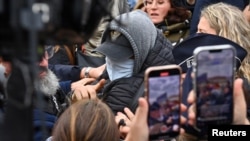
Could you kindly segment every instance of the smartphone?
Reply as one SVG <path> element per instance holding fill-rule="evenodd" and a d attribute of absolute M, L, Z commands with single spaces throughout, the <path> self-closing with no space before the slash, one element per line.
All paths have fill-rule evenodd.
<path fill-rule="evenodd" d="M 180 131 L 180 112 L 181 94 L 180 96 L 181 90 L 181 75 L 182 71 L 179 65 L 165 65 L 163 66 L 156 66 L 150 67 L 146 69 L 144 79 L 145 83 L 145 95 L 148 101 L 149 105 L 148 121 L 149 131 L 149 137 L 150 141 L 153 140 L 166 140 L 170 139 L 179 135 Z"/>
<path fill-rule="evenodd" d="M 209 125 L 214 125 L 231 124 L 233 119 L 233 85 L 235 76 L 236 66 L 235 55 L 236 57 L 236 52 L 234 47 L 230 45 L 218 45 L 214 46 L 209 46 L 199 47 L 194 50 L 194 54 L 193 71 L 195 76 L 193 80 L 194 85 L 194 90 L 196 94 L 196 125 L 198 129 L 206 130 Z"/>

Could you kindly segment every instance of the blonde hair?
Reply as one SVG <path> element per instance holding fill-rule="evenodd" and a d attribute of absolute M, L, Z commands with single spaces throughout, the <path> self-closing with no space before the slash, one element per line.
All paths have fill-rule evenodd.
<path fill-rule="evenodd" d="M 201 12 L 201 17 L 203 17 L 207 19 L 211 28 L 215 29 L 215 30 L 217 34 L 218 35 L 233 41 L 241 46 L 248 52 L 239 69 L 237 72 L 237 77 L 243 77 L 247 79 L 249 83 L 250 81 L 250 62 L 249 64 L 250 58 L 250 25 L 244 16 L 242 11 L 238 8 L 232 5 L 221 2 L 214 4 L 212 4 L 204 8 Z"/>

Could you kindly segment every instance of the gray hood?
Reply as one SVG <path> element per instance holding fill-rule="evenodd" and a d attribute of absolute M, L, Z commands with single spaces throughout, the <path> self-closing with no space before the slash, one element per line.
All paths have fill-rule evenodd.
<path fill-rule="evenodd" d="M 104 31 L 103 37 L 101 42 L 104 42 L 104 40 L 107 35 L 109 30 L 115 30 L 123 34 L 129 41 L 133 49 L 135 61 L 133 72 L 134 73 L 138 73 L 140 70 L 150 51 L 150 49 L 154 47 L 156 38 L 157 38 L 157 30 L 155 26 L 151 20 L 147 15 L 146 13 L 140 10 L 136 10 L 131 12 L 123 14 L 115 18 L 115 20 L 112 20 L 110 24 L 107 29 L 107 30 Z"/>

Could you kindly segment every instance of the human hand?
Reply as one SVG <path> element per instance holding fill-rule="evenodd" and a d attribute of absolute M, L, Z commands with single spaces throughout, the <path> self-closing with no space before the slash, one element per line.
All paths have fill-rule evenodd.
<path fill-rule="evenodd" d="M 249 122 L 247 118 L 247 110 L 246 103 L 245 99 L 242 85 L 243 83 L 242 79 L 239 78 L 234 81 L 234 91 L 233 95 L 234 103 L 234 107 L 233 124 L 238 124 L 249 125 Z M 191 125 L 195 125 L 196 114 L 195 113 L 195 103 L 196 97 L 194 91 L 192 90 L 189 94 L 188 98 L 187 100 L 190 105 L 191 103 L 191 105 L 188 111 L 188 123 Z"/>
<path fill-rule="evenodd" d="M 79 87 L 77 87 L 75 88 L 73 93 L 71 97 L 71 102 L 74 103 L 79 100 L 84 99 L 95 99 L 97 95 L 97 93 L 102 87 L 103 89 L 103 87 L 105 83 L 105 79 L 101 79 L 97 84 L 93 85 L 87 85 Z"/>
<path fill-rule="evenodd" d="M 139 104 L 137 108 L 134 116 L 130 117 L 131 121 L 130 125 L 129 126 L 129 130 L 127 135 L 125 139 L 125 141 L 149 141 L 149 129 L 147 120 L 148 114 L 148 103 L 146 99 L 144 98 L 139 98 Z M 181 112 L 183 112 L 187 110 L 185 105 L 183 104 L 181 104 Z M 186 121 L 187 120 L 183 117 L 181 117 L 181 122 L 183 125 Z M 184 129 L 181 129 L 181 133 L 183 133 L 185 132 Z"/>
<path fill-rule="evenodd" d="M 149 141 L 149 130 L 147 122 L 148 110 L 148 103 L 146 99 L 144 98 L 139 98 L 139 104 L 137 109 L 136 110 L 135 115 L 132 120 L 130 127 L 130 129 L 125 139 L 125 141 Z"/>
<path fill-rule="evenodd" d="M 133 120 L 134 116 L 134 114 L 129 108 L 125 107 L 124 109 L 124 113 L 120 112 L 119 111 L 115 117 L 116 122 L 119 128 L 120 134 L 121 137 L 124 138 L 125 138 L 128 133 L 130 129 L 131 121 Z M 123 120 L 124 120 L 125 125 L 119 125 L 122 119 Z"/>
<path fill-rule="evenodd" d="M 71 88 L 72 90 L 76 89 L 76 87 L 82 86 L 81 87 L 86 85 L 89 84 L 90 84 L 96 80 L 97 79 L 91 78 L 84 78 L 75 82 L 71 83 Z"/>
<path fill-rule="evenodd" d="M 195 104 L 196 96 L 193 89 L 192 89 L 189 94 L 187 100 L 187 102 L 191 105 L 188 109 L 188 122 L 189 124 L 194 126 L 196 122 L 194 121 L 196 121 L 195 118 L 196 120 L 195 107 L 196 109 L 195 105 L 196 106 Z"/>
<path fill-rule="evenodd" d="M 234 101 L 234 115 L 233 124 L 236 124 L 249 125 L 249 122 L 247 118 L 247 107 L 244 94 L 243 89 L 243 80 L 241 79 L 236 79 L 234 83 L 234 93 L 233 97 Z"/>

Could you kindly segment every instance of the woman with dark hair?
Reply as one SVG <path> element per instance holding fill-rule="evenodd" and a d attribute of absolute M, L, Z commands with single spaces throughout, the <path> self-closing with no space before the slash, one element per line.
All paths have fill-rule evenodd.
<path fill-rule="evenodd" d="M 161 30 L 164 34 L 166 38 L 170 40 L 173 45 L 174 45 L 180 42 L 184 39 L 189 35 L 189 21 L 192 15 L 191 11 L 187 8 L 183 6 L 182 7 L 178 6 L 178 7 L 174 4 L 175 0 L 143 0 L 144 6 L 144 11 L 148 13 L 149 16 L 157 28 Z"/>

